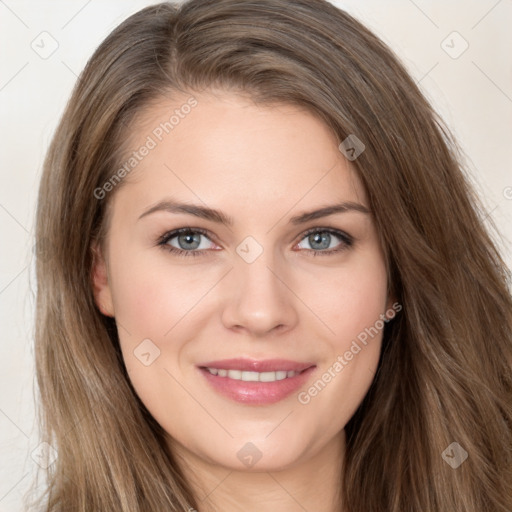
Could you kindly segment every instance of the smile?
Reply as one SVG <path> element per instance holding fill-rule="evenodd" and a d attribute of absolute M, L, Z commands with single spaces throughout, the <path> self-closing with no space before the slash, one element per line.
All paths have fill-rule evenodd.
<path fill-rule="evenodd" d="M 315 364 L 311 362 L 299 362 L 281 359 L 256 360 L 243 358 L 237 358 L 206 362 L 197 366 L 197 370 L 202 374 L 206 384 L 215 392 L 232 401 L 248 405 L 269 405 L 279 402 L 296 393 L 307 384 L 316 368 Z"/>
<path fill-rule="evenodd" d="M 229 379 L 245 381 L 246 382 L 273 382 L 293 377 L 299 374 L 301 372 L 280 370 L 280 371 L 259 372 L 253 371 L 230 370 L 213 368 L 207 368 L 207 370 L 213 375 L 221 377 L 225 377 Z"/>

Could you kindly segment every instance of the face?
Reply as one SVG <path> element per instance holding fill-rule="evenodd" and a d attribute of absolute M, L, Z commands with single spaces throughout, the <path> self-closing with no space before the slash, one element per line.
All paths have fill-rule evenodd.
<path fill-rule="evenodd" d="M 369 389 L 378 364 L 385 315 L 390 308 L 384 259 L 363 186 L 338 147 L 339 142 L 321 121 L 308 112 L 286 105 L 260 107 L 233 93 L 209 92 L 148 107 L 129 139 L 137 159 L 119 190 L 112 190 L 111 216 L 105 253 L 97 258 L 94 275 L 95 298 L 103 313 L 115 317 L 124 361 L 130 378 L 144 405 L 168 434 L 170 443 L 196 458 L 228 468 L 265 471 L 292 467 L 327 449 L 340 434 Z M 169 123 L 174 109 L 179 114 Z"/>

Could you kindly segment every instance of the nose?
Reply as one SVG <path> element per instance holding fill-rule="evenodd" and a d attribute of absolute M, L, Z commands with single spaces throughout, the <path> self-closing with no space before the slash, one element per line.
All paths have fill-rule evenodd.
<path fill-rule="evenodd" d="M 297 297 L 289 283 L 289 273 L 281 267 L 277 267 L 269 251 L 264 251 L 256 261 L 248 263 L 241 258 L 237 259 L 233 269 L 229 274 L 229 290 L 226 290 L 222 320 L 226 328 L 239 331 L 246 331 L 251 337 L 262 337 L 274 331 L 282 331 L 292 329 L 298 320 L 298 316 L 296 307 Z"/>

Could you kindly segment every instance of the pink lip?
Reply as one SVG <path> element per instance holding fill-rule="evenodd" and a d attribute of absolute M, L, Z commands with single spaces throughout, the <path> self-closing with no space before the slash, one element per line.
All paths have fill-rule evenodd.
<path fill-rule="evenodd" d="M 198 365 L 198 369 L 215 391 L 237 402 L 254 405 L 262 405 L 275 403 L 295 392 L 307 382 L 316 365 L 310 362 L 302 363 L 288 360 L 276 359 L 260 361 L 241 358 L 225 360 L 213 361 Z M 273 382 L 247 382 L 211 374 L 205 367 L 230 370 L 265 372 L 278 371 L 292 371 L 301 372 L 296 376 Z"/>

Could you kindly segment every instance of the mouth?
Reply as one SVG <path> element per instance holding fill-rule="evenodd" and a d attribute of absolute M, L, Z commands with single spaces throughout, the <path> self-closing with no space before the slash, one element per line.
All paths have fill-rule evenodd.
<path fill-rule="evenodd" d="M 302 372 L 280 370 L 271 372 L 256 372 L 252 371 L 230 370 L 206 367 L 206 369 L 213 375 L 217 375 L 220 377 L 225 377 L 229 379 L 240 380 L 246 382 L 273 382 L 296 376 Z"/>
<path fill-rule="evenodd" d="M 228 398 L 240 403 L 255 405 L 262 405 L 275 403 L 284 399 L 305 384 L 316 367 L 314 363 L 302 363 L 294 361 L 278 359 L 259 361 L 239 358 L 205 363 L 198 366 L 198 370 L 202 373 L 208 383 L 215 391 Z"/>

